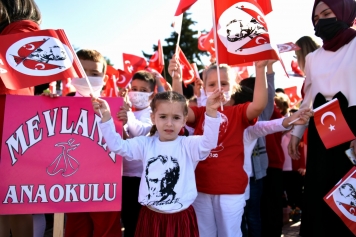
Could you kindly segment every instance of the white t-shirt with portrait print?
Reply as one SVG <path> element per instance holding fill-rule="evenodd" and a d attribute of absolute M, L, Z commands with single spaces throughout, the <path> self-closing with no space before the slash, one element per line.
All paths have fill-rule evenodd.
<path fill-rule="evenodd" d="M 141 177 L 138 200 L 141 205 L 145 205 L 159 212 L 172 213 L 181 211 L 189 207 L 193 202 L 197 196 L 197 191 L 194 171 L 199 161 L 204 160 L 217 145 L 220 122 L 220 113 L 218 113 L 218 118 L 212 118 L 206 115 L 205 116 L 204 135 L 195 136 L 179 136 L 173 141 L 161 142 L 158 136 L 147 137 L 143 136 L 135 137 L 131 139 L 123 140 L 120 135 L 115 132 L 114 124 L 112 119 L 104 123 L 100 123 L 100 128 L 110 150 L 124 157 L 129 160 L 140 160 L 143 164 L 143 170 Z"/>

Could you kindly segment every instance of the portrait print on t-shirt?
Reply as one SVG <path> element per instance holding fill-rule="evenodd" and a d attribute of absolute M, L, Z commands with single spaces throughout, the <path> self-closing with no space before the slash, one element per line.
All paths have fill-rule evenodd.
<path fill-rule="evenodd" d="M 180 175 L 180 167 L 178 162 L 176 158 L 160 155 L 158 157 L 154 157 L 149 159 L 145 170 L 145 177 L 148 191 L 147 200 L 147 204 L 151 206 L 157 206 L 173 204 L 180 204 L 180 209 L 183 205 L 179 203 L 179 198 L 176 198 L 176 193 L 174 189 L 179 179 Z"/>

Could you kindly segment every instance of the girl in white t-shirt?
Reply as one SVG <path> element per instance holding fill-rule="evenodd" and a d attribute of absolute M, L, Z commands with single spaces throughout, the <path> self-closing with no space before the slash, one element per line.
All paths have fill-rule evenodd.
<path fill-rule="evenodd" d="M 110 150 L 130 160 L 136 159 L 142 161 L 143 168 L 138 199 L 142 206 L 135 236 L 161 236 L 194 237 L 199 236 L 195 212 L 191 205 L 196 198 L 197 194 L 194 171 L 198 162 L 207 158 L 211 150 L 217 146 L 218 134 L 220 123 L 220 113 L 216 110 L 225 99 L 223 93 L 215 90 L 212 96 L 208 97 L 207 103 L 203 136 L 177 136 L 186 123 L 188 112 L 187 102 L 184 96 L 172 91 L 163 92 L 156 94 L 151 103 L 153 128 L 157 130 L 154 136 L 149 137 L 141 136 L 130 139 L 124 140 L 116 133 L 113 121 L 110 114 L 110 109 L 106 101 L 99 98 L 92 98 L 93 107 L 96 112 L 100 110 L 103 116 L 100 128 Z"/>

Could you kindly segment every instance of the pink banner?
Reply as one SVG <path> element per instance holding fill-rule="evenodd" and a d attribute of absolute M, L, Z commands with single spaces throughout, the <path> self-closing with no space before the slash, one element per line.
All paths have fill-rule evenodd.
<path fill-rule="evenodd" d="M 0 214 L 52 213 L 71 212 L 116 211 L 121 210 L 121 192 L 122 158 L 109 151 L 98 127 L 101 118 L 93 112 L 90 98 L 67 97 L 49 98 L 42 96 L 19 96 L 7 95 L 0 97 L 0 125 L 2 125 L 0 169 Z M 122 103 L 122 98 L 106 98 L 110 105 L 112 114 L 116 115 Z M 122 124 L 115 118 L 117 131 L 122 134 Z"/>

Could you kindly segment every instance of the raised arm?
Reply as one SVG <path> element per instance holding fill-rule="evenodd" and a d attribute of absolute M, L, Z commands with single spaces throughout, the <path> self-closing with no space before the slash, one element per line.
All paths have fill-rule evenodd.
<path fill-rule="evenodd" d="M 259 120 L 265 121 L 270 119 L 272 115 L 274 107 L 275 86 L 274 82 L 275 78 L 275 74 L 273 70 L 273 63 L 275 63 L 277 61 L 269 60 L 267 66 L 267 73 L 266 75 L 267 79 L 268 93 L 268 97 L 267 104 L 265 108 L 259 117 Z"/>
<path fill-rule="evenodd" d="M 246 113 L 248 120 L 252 120 L 258 117 L 266 107 L 268 97 L 267 90 L 267 85 L 265 72 L 265 68 L 267 64 L 268 61 L 259 61 L 255 63 L 256 73 L 255 85 L 254 92 L 253 100 L 249 105 L 247 108 Z"/>

